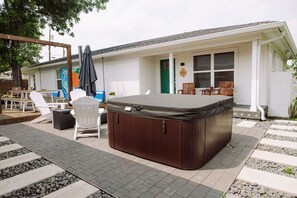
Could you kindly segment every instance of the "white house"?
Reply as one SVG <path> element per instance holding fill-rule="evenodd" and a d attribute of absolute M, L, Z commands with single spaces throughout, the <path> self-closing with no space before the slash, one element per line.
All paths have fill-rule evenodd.
<path fill-rule="evenodd" d="M 153 39 L 136 42 L 92 51 L 95 66 L 98 78 L 96 85 L 98 90 L 103 90 L 107 93 L 114 91 L 118 97 L 130 95 L 143 94 L 148 90 L 152 93 L 176 93 L 176 90 L 181 89 L 183 82 L 195 82 L 198 95 L 200 89 L 218 85 L 219 81 L 234 81 L 234 102 L 238 105 L 248 106 L 248 112 L 261 112 L 262 119 L 265 119 L 262 106 L 268 106 L 268 116 L 275 116 L 288 117 L 287 109 L 293 97 L 292 84 L 293 80 L 291 72 L 286 71 L 286 61 L 296 57 L 297 50 L 289 30 L 285 22 L 269 21 L 215 28 L 194 31 Z M 23 73 L 28 73 L 31 87 L 38 89 L 57 89 L 59 82 L 59 72 L 61 67 L 66 67 L 66 57 L 31 66 L 23 69 Z M 73 68 L 78 67 L 78 54 L 72 56 Z M 186 76 L 180 74 L 181 68 L 186 70 Z"/>

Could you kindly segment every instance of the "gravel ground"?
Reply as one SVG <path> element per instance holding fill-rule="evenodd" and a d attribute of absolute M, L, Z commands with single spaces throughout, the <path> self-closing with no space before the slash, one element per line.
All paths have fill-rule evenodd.
<path fill-rule="evenodd" d="M 77 177 L 65 171 L 54 176 L 46 179 L 39 182 L 26 187 L 12 192 L 4 195 L 3 197 L 7 198 L 10 197 L 34 197 L 36 198 L 44 196 L 59 189 L 78 181 Z"/>
<path fill-rule="evenodd" d="M 267 188 L 259 185 L 255 183 L 251 183 L 238 180 L 235 180 L 227 192 L 227 198 L 229 193 L 237 197 L 248 198 L 260 197 L 267 198 L 297 198 L 297 196 L 293 196 L 287 193 L 282 192 L 272 189 Z M 250 158 L 247 162 L 245 166 L 256 169 L 283 175 L 290 177 L 297 178 L 297 167 L 292 166 L 288 166 L 272 162 L 269 162 L 262 160 Z M 293 149 L 282 148 L 258 144 L 257 149 L 276 153 L 285 154 L 297 157 L 297 150 Z M 297 126 L 297 124 L 288 123 L 278 123 L 270 119 L 265 120 L 267 121 L 260 121 L 253 127 L 257 128 L 261 128 L 266 130 L 270 128 L 271 124 L 275 124 L 282 125 L 293 126 L 291 125 Z M 265 137 L 267 138 L 280 140 L 293 141 L 297 142 L 297 138 L 283 137 L 274 135 L 266 134 Z M 245 119 L 233 119 L 233 126 L 240 122 Z M 285 170 L 288 172 L 292 171 L 292 174 L 286 173 Z"/>
<path fill-rule="evenodd" d="M 292 177 L 297 179 L 297 167 L 285 165 L 273 162 L 266 161 L 258 159 L 251 158 L 247 161 L 246 166 L 255 169 L 262 170 L 268 172 L 277 174 L 289 177 Z M 289 166 L 292 170 L 292 173 L 290 174 L 285 171 L 285 170 L 289 170 Z"/>
<path fill-rule="evenodd" d="M 256 125 L 253 127 L 257 128 L 261 128 L 267 130 L 271 125 L 274 121 L 274 120 L 268 118 L 264 121 L 258 121 Z"/>
<path fill-rule="evenodd" d="M 72 174 L 65 171 L 63 172 L 26 187 L 12 192 L 0 197 L 12 197 L 16 198 L 23 197 L 33 197 L 35 198 L 42 197 L 55 191 L 71 184 L 79 180 L 79 178 Z M 45 166 L 52 163 L 43 158 L 39 158 L 25 163 L 20 164 L 0 170 L 0 181 L 9 178 L 26 172 L 31 170 Z M 0 154 L 0 160 L 2 160 L 17 156 L 31 152 L 31 151 L 25 148 L 21 148 L 16 150 Z M 88 197 L 92 198 L 112 198 L 115 197 L 100 189 Z M 0 143 L 0 147 L 1 146 L 7 145 L 15 143 L 10 140 L 6 141 Z"/>
<path fill-rule="evenodd" d="M 239 197 L 246 198 L 259 198 L 257 197 L 266 198 L 297 198 L 297 196 L 293 196 L 289 194 L 282 192 L 276 191 L 272 189 L 267 188 L 259 185 L 255 183 L 250 183 L 238 180 L 235 180 L 235 181 L 229 189 L 227 193 L 228 194 L 232 194 Z M 228 196 L 229 195 L 225 196 L 228 197 Z"/>
<path fill-rule="evenodd" d="M 14 142 L 10 140 L 2 142 L 0 142 L 0 147 L 3 146 L 11 144 L 15 143 Z"/>
<path fill-rule="evenodd" d="M 31 170 L 35 169 L 51 164 L 50 162 L 42 158 L 38 159 L 37 159 L 24 163 L 20 164 L 10 167 L 3 169 L 0 170 L 0 180 L 4 180 L 4 179 L 12 177 L 26 172 Z"/>
<path fill-rule="evenodd" d="M 267 151 L 275 153 L 284 154 L 293 156 L 297 157 L 297 151 L 296 149 L 284 148 L 279 147 L 275 147 L 268 145 L 259 144 L 257 147 L 257 149 L 264 151 Z"/>
<path fill-rule="evenodd" d="M 25 148 L 22 148 L 12 151 L 0 154 L 0 160 L 2 160 L 13 157 L 28 153 L 32 152 L 31 151 Z"/>
<path fill-rule="evenodd" d="M 297 138 L 295 137 L 291 137 L 281 136 L 269 134 L 265 134 L 264 137 L 267 138 L 275 140 L 288 141 L 293 142 L 297 142 Z"/>
<path fill-rule="evenodd" d="M 297 126 L 297 123 L 289 122 L 291 123 L 281 122 L 273 122 L 274 125 L 279 125 L 292 126 Z"/>

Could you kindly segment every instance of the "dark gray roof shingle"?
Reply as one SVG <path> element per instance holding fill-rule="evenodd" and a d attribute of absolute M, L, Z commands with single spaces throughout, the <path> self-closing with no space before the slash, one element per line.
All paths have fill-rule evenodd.
<path fill-rule="evenodd" d="M 205 29 L 188 32 L 173 35 L 167 36 L 151 39 L 141 41 L 125 44 L 97 50 L 92 51 L 92 55 L 98 55 L 110 52 L 114 52 L 129 49 L 137 48 L 151 45 L 169 42 L 179 40 L 206 35 L 208 35 L 216 33 L 223 32 L 240 29 L 250 27 L 261 25 L 274 23 L 278 21 L 261 21 L 263 22 L 258 22 L 245 24 L 229 26 L 222 27 L 216 28 Z M 30 66 L 31 67 L 41 66 L 44 65 L 54 63 L 61 62 L 66 60 L 65 56 L 64 58 L 57 59 L 50 61 L 44 62 Z M 76 55 L 72 55 L 72 59 L 78 59 L 78 54 L 74 54 Z"/>

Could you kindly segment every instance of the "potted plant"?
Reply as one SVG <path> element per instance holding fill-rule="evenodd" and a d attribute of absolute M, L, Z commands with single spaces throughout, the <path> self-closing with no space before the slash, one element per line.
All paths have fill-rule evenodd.
<path fill-rule="evenodd" d="M 116 97 L 116 95 L 114 91 L 110 92 L 109 93 L 109 99 L 112 99 Z"/>

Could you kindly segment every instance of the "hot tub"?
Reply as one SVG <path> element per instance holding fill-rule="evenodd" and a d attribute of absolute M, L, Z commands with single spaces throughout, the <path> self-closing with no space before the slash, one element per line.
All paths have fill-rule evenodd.
<path fill-rule="evenodd" d="M 141 95 L 124 97 L 112 99 L 107 102 L 108 122 L 108 135 L 110 147 L 147 159 L 175 167 L 182 169 L 186 169 L 191 170 L 200 168 L 223 148 L 231 140 L 232 122 L 232 114 L 233 98 L 225 96 L 176 95 L 170 94 L 159 94 L 155 95 Z"/>

